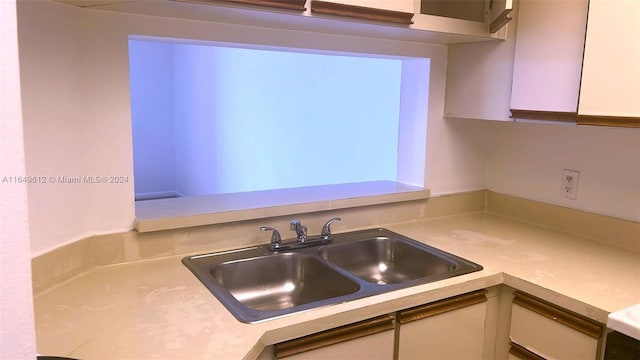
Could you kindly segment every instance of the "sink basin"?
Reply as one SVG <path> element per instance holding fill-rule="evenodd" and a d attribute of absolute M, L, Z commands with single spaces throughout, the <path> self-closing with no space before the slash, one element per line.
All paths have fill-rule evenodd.
<path fill-rule="evenodd" d="M 311 256 L 299 253 L 287 253 L 222 263 L 213 267 L 210 272 L 212 277 L 236 299 L 248 308 L 264 311 L 286 309 L 353 293 L 359 289 L 359 285 Z"/>
<path fill-rule="evenodd" d="M 252 323 L 310 309 L 349 300 L 351 295 L 359 291 L 360 287 L 357 281 L 342 273 L 318 257 L 301 251 L 278 253 L 270 252 L 265 245 L 237 250 L 186 257 L 181 261 L 240 322 Z"/>
<path fill-rule="evenodd" d="M 319 307 L 349 301 L 481 270 L 482 266 L 403 236 L 385 229 L 371 229 L 333 235 L 333 242 L 329 244 L 276 252 L 270 251 L 267 244 L 243 249 L 185 257 L 181 261 L 240 322 L 253 323 Z"/>
<path fill-rule="evenodd" d="M 396 284 L 416 279 L 442 275 L 455 272 L 458 267 L 458 262 L 417 245 L 398 239 L 382 236 L 370 239 L 323 247 L 319 252 L 322 257 L 329 262 L 338 266 L 366 281 L 379 284 Z"/>

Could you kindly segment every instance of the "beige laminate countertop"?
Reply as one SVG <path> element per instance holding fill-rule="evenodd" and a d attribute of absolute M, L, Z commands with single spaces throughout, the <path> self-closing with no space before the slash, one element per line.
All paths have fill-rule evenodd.
<path fill-rule="evenodd" d="M 606 324 L 608 313 L 640 302 L 640 253 L 488 214 L 471 214 L 431 220 L 389 225 L 384 227 L 483 265 L 483 271 L 340 304 L 328 306 L 256 324 L 239 323 L 196 278 L 181 263 L 182 255 L 102 267 L 86 273 L 37 296 L 34 300 L 35 306 L 38 353 L 89 359 L 97 358 L 248 359 L 256 358 L 266 345 L 470 291 L 500 284 L 505 284 L 545 299 Z"/>

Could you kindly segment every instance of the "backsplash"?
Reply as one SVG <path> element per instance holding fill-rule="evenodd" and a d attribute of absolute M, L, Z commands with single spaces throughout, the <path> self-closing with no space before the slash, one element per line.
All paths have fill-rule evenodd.
<path fill-rule="evenodd" d="M 305 214 L 299 218 L 309 229 L 309 234 L 318 234 L 324 221 L 334 216 L 339 216 L 344 220 L 333 225 L 334 233 L 374 227 L 381 227 L 392 224 L 473 213 L 484 212 L 502 216 L 575 235 L 640 253 L 640 223 L 586 212 L 496 193 L 488 190 L 476 191 L 433 197 L 429 199 Z M 258 230 L 260 226 L 267 225 L 281 230 L 285 239 L 293 238 L 294 234 L 287 232 L 291 216 L 270 218 L 147 233 L 131 231 L 90 237 L 59 248 L 32 259 L 33 290 L 36 296 L 57 284 L 97 267 L 170 256 L 227 250 L 268 243 L 269 235 Z"/>
<path fill-rule="evenodd" d="M 32 259 L 33 287 L 36 295 L 57 284 L 96 267 L 176 255 L 180 255 L 240 248 L 269 242 L 269 235 L 258 230 L 260 226 L 267 225 L 281 230 L 283 238 L 287 239 L 295 235 L 288 232 L 290 216 L 277 217 L 179 229 L 144 233 L 130 231 L 89 237 L 53 250 Z M 379 227 L 390 224 L 484 211 L 486 190 L 432 197 L 427 199 L 304 214 L 298 217 L 309 229 L 309 234 L 317 234 L 326 220 L 339 215 L 343 220 L 332 226 L 334 233 L 373 227 Z"/>

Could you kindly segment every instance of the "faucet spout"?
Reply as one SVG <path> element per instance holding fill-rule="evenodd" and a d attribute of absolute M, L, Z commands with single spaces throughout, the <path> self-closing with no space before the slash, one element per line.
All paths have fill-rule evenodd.
<path fill-rule="evenodd" d="M 297 241 L 301 243 L 302 243 L 306 242 L 307 238 L 307 227 L 301 224 L 302 223 L 298 220 L 295 219 L 290 222 L 290 230 L 295 231 L 297 235 Z"/>
<path fill-rule="evenodd" d="M 341 221 L 341 217 L 334 217 L 326 222 L 323 226 L 321 232 L 321 238 L 326 239 L 331 239 L 332 235 L 331 234 L 331 227 L 330 229 L 331 224 L 337 221 Z"/>
<path fill-rule="evenodd" d="M 259 228 L 262 231 L 272 231 L 271 241 L 269 246 L 272 251 L 276 250 L 282 247 L 282 242 L 280 234 L 277 229 L 276 229 L 272 227 L 263 226 Z"/>

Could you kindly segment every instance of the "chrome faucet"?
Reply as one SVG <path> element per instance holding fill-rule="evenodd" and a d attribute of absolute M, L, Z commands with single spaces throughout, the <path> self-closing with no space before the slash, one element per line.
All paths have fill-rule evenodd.
<path fill-rule="evenodd" d="M 296 232 L 296 240 L 292 239 L 289 241 L 283 242 L 279 233 L 278 230 L 272 227 L 264 226 L 260 227 L 260 231 L 272 231 L 271 241 L 267 248 L 271 251 L 279 251 L 292 250 L 331 243 L 333 241 L 331 231 L 331 224 L 342 219 L 338 217 L 334 217 L 326 222 L 323 226 L 319 235 L 308 237 L 307 232 L 307 227 L 301 224 L 299 220 L 295 219 L 291 220 L 289 229 Z"/>
<path fill-rule="evenodd" d="M 303 243 L 307 241 L 307 227 L 303 225 L 302 225 L 300 221 L 296 219 L 292 219 L 290 223 L 290 230 L 295 231 L 297 235 L 297 241 L 301 243 Z"/>
<path fill-rule="evenodd" d="M 272 252 L 278 249 L 282 246 L 282 242 L 280 234 L 278 230 L 272 227 L 263 226 L 259 228 L 262 231 L 272 231 L 271 241 L 269 245 L 269 249 L 270 248 Z"/>
<path fill-rule="evenodd" d="M 332 223 L 337 221 L 341 221 L 341 217 L 334 217 L 326 222 L 323 226 L 321 231 L 321 235 L 320 235 L 322 239 L 331 239 L 331 231 L 330 227 Z"/>

